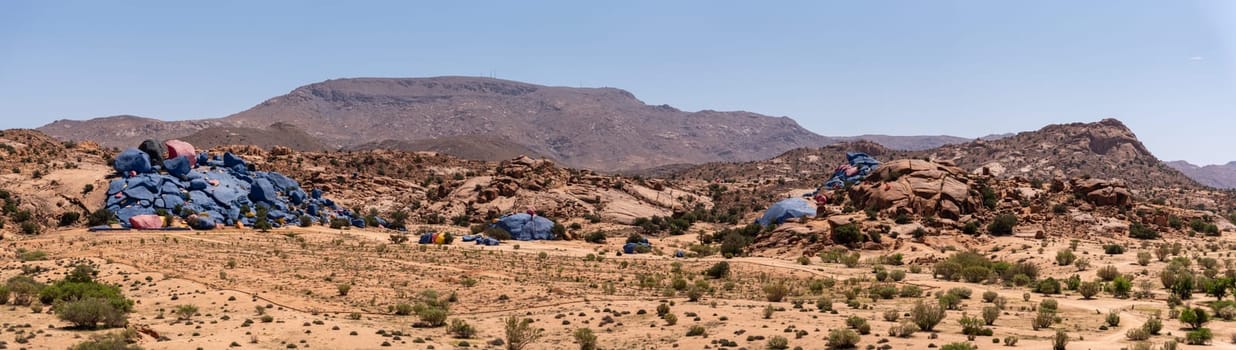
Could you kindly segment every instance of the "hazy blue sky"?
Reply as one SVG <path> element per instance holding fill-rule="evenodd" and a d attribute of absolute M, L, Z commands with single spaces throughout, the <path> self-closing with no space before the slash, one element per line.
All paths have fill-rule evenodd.
<path fill-rule="evenodd" d="M 823 135 L 888 134 L 947 134 L 967 137 L 1036 129 L 1048 123 L 1098 120 L 1112 115 L 1126 122 L 1159 158 L 1218 164 L 1236 159 L 1236 1 L 1217 1 L 921 1 L 722 2 L 718 1 L 235 1 L 20 1 L 0 1 L 0 128 L 35 127 L 59 118 L 82 119 L 121 113 L 179 120 L 227 116 L 304 84 L 340 77 L 410 77 L 452 75 L 486 75 L 548 85 L 621 87 L 650 104 L 669 104 L 685 110 L 745 110 L 797 119 L 803 126 Z"/>

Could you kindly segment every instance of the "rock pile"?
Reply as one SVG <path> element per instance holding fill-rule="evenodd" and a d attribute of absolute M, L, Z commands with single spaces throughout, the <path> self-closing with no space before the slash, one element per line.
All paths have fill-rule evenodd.
<path fill-rule="evenodd" d="M 183 218 L 195 229 L 209 229 L 223 225 L 231 226 L 242 225 L 253 227 L 258 221 L 257 214 L 259 207 L 265 208 L 267 219 L 273 228 L 299 221 L 302 216 L 307 216 L 311 222 L 323 222 L 338 218 L 346 219 L 351 225 L 362 227 L 366 224 L 358 215 L 340 207 L 329 199 L 323 198 L 321 190 L 304 191 L 297 182 L 277 172 L 253 171 L 245 160 L 230 152 L 212 158 L 205 151 L 191 158 L 183 153 L 193 151 L 187 143 L 168 141 L 169 157 L 161 166 L 151 164 L 150 153 L 136 149 L 128 149 L 116 158 L 115 168 L 121 176 L 111 181 L 108 187 L 105 207 L 112 212 L 122 225 L 129 225 L 131 217 L 161 213 Z"/>
<path fill-rule="evenodd" d="M 965 171 L 957 167 L 916 159 L 900 159 L 885 163 L 873 172 L 869 180 L 851 188 L 849 192 L 850 197 L 856 204 L 865 208 L 911 213 L 926 216 L 934 215 L 943 218 L 956 220 L 967 214 L 975 212 L 982 204 L 982 198 L 971 185 Z"/>
<path fill-rule="evenodd" d="M 1097 206 L 1110 206 L 1127 207 L 1131 205 L 1132 201 L 1132 194 L 1123 180 L 1116 179 L 1112 180 L 1106 180 L 1090 178 L 1091 179 L 1074 179 L 1070 181 L 1072 187 L 1074 192 L 1084 197 L 1090 203 Z"/>

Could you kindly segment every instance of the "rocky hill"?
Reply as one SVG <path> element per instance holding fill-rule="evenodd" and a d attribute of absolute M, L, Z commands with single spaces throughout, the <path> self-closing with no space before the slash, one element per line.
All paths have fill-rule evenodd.
<path fill-rule="evenodd" d="M 922 152 L 922 156 L 934 159 L 951 161 L 964 168 L 1001 177 L 1021 177 L 1046 181 L 1055 178 L 1085 176 L 1100 178 L 1121 178 L 1128 182 L 1130 187 L 1143 189 L 1160 188 L 1198 188 L 1198 183 L 1160 161 L 1137 139 L 1136 135 L 1121 122 L 1115 119 L 1105 119 L 1095 123 L 1079 123 L 1050 125 L 1036 131 L 1025 132 L 995 140 L 982 140 L 961 144 L 944 146 L 938 149 Z"/>
<path fill-rule="evenodd" d="M 349 150 L 388 150 L 411 151 L 425 151 L 446 154 L 464 159 L 475 160 L 498 161 L 525 156 L 536 158 L 551 158 L 525 146 L 500 137 L 481 135 L 467 135 L 465 136 L 451 136 L 420 140 L 409 141 L 389 140 L 365 144 L 351 148 Z"/>
<path fill-rule="evenodd" d="M 59 120 L 36 129 L 59 140 L 70 141 L 91 141 L 106 147 L 126 147 L 137 144 L 146 139 L 154 137 L 169 138 L 178 138 L 185 137 L 201 130 L 214 127 L 230 126 L 229 122 L 216 119 L 183 121 L 166 121 L 150 118 L 128 115 L 120 115 L 80 121 L 76 120 Z"/>
<path fill-rule="evenodd" d="M 252 145 L 262 148 L 270 148 L 276 146 L 281 146 L 303 151 L 323 151 L 332 149 L 294 125 L 285 123 L 276 123 L 264 128 L 216 126 L 202 129 L 190 135 L 182 137 L 180 139 L 202 148 L 230 145 Z"/>
<path fill-rule="evenodd" d="M 1236 189 L 1236 160 L 1223 165 L 1214 165 L 1198 166 L 1185 161 L 1173 161 L 1165 163 L 1169 166 L 1181 172 L 1200 183 L 1204 185 L 1222 189 Z"/>
<path fill-rule="evenodd" d="M 901 136 L 879 135 L 860 135 L 856 136 L 834 137 L 837 141 L 842 142 L 870 141 L 881 145 L 889 149 L 915 151 L 933 149 L 946 145 L 959 144 L 972 141 L 972 139 L 944 135 L 932 136 Z"/>

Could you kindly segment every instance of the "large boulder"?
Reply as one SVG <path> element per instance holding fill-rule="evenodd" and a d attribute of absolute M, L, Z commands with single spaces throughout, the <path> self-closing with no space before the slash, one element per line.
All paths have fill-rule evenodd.
<path fill-rule="evenodd" d="M 163 143 L 166 150 L 168 159 L 173 159 L 179 157 L 186 157 L 191 167 L 197 164 L 196 152 L 194 146 L 186 142 L 178 140 L 168 140 Z"/>
<path fill-rule="evenodd" d="M 901 212 L 907 212 L 927 216 L 934 215 L 948 219 L 956 220 L 967 214 L 975 212 L 981 205 L 981 197 L 973 188 L 965 171 L 957 167 L 918 159 L 900 159 L 884 163 L 872 173 L 867 181 L 851 188 L 849 194 L 856 204 L 862 207 Z"/>
<path fill-rule="evenodd" d="M 127 173 L 131 172 L 142 173 L 148 173 L 152 171 L 150 155 L 136 148 L 129 148 L 119 154 L 114 161 L 114 169 L 121 173 Z"/>
<path fill-rule="evenodd" d="M 1074 179 L 1072 182 L 1072 187 L 1076 193 L 1082 196 L 1088 202 L 1096 206 L 1108 206 L 1127 207 L 1132 204 L 1132 194 L 1123 180 L 1106 180 L 1089 178 L 1091 179 Z"/>
<path fill-rule="evenodd" d="M 164 144 L 152 139 L 147 139 L 140 144 L 138 148 L 141 151 L 147 154 L 152 161 L 161 161 L 167 156 L 168 150 Z"/>

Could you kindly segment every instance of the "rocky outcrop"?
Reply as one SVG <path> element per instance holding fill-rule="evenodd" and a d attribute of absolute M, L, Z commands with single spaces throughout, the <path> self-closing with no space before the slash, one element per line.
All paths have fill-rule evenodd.
<path fill-rule="evenodd" d="M 960 168 L 917 159 L 900 159 L 884 163 L 872 174 L 868 181 L 852 188 L 849 193 L 850 197 L 856 204 L 866 208 L 898 212 L 912 213 L 924 216 L 935 216 L 956 220 L 967 214 L 974 212 L 981 206 L 981 197 L 972 187 L 965 171 Z"/>
<path fill-rule="evenodd" d="M 1117 179 L 1113 180 L 1091 179 L 1076 179 L 1071 182 L 1074 192 L 1082 196 L 1090 203 L 1097 206 L 1108 206 L 1127 207 L 1131 205 L 1132 201 L 1132 194 L 1124 181 Z"/>

